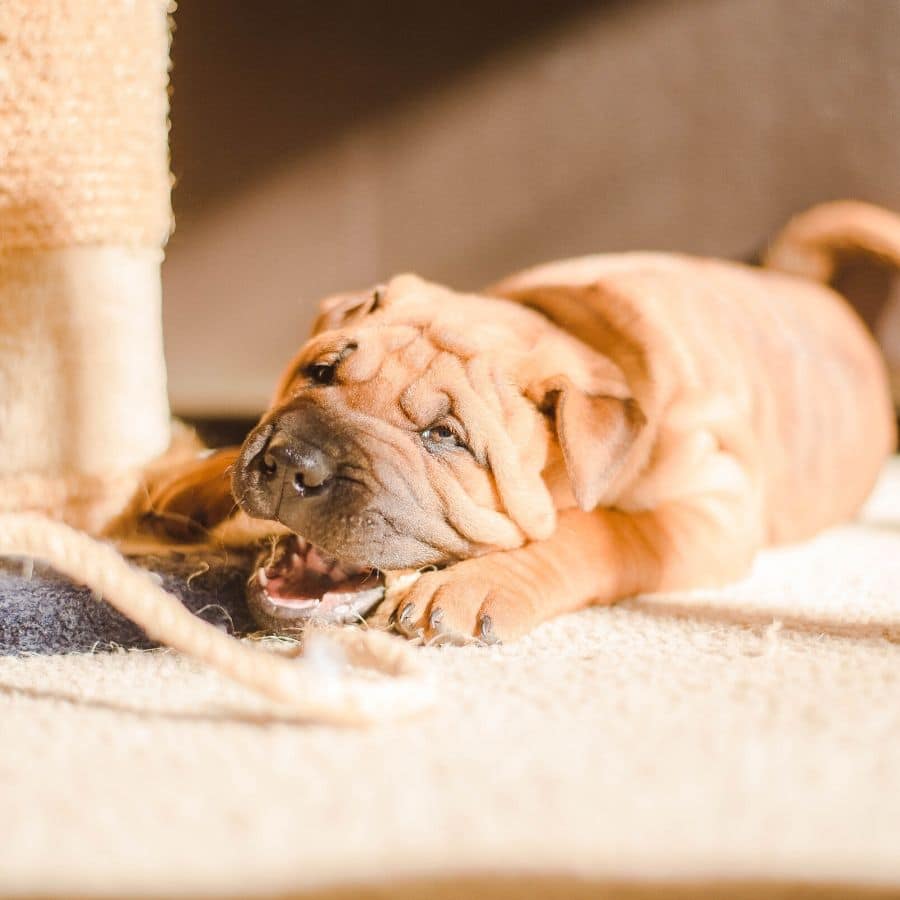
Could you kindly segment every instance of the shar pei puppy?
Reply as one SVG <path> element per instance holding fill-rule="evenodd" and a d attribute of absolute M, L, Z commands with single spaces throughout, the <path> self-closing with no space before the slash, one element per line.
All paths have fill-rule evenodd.
<path fill-rule="evenodd" d="M 150 505 L 161 522 L 190 520 L 211 528 L 236 513 L 265 521 L 270 530 L 298 536 L 269 568 L 260 568 L 258 585 L 272 622 L 313 604 L 338 584 L 361 588 L 387 573 L 417 569 L 418 577 L 398 581 L 375 615 L 407 635 L 433 639 L 513 640 L 550 616 L 642 593 L 714 586 L 743 576 L 760 547 L 802 539 L 857 513 L 895 442 L 894 416 L 884 366 L 871 336 L 846 301 L 826 285 L 842 253 L 862 253 L 900 262 L 900 219 L 874 207 L 847 202 L 821 206 L 796 218 L 772 245 L 764 268 L 657 252 L 601 255 L 550 263 L 511 276 L 479 294 L 464 294 L 405 274 L 376 289 L 326 299 L 312 335 L 285 369 L 271 406 L 242 445 L 172 471 L 151 486 Z"/>

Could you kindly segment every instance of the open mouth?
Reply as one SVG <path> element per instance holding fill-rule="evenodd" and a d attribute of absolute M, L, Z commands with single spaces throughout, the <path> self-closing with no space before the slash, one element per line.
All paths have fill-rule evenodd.
<path fill-rule="evenodd" d="M 258 557 L 248 584 L 247 594 L 250 611 L 261 626 L 275 632 L 298 631 L 311 621 L 341 624 L 360 621 L 383 599 L 385 587 L 382 575 L 372 568 L 352 566 L 327 555 L 297 535 L 290 534 L 281 537 Z"/>

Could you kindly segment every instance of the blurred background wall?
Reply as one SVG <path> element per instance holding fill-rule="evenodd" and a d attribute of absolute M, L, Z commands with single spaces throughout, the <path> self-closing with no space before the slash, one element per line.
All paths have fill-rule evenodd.
<path fill-rule="evenodd" d="M 318 299 L 329 292 L 368 285 L 404 269 L 469 289 L 509 271 L 547 258 L 608 250 L 654 248 L 747 258 L 794 212 L 825 199 L 856 196 L 900 210 L 900 3 L 895 0 L 553 0 L 480 0 L 478 4 L 289 0 L 185 0 L 176 12 L 172 143 L 177 227 L 164 268 L 167 352 L 173 408 L 182 415 L 251 416 L 263 409 L 280 368 L 305 336 Z"/>

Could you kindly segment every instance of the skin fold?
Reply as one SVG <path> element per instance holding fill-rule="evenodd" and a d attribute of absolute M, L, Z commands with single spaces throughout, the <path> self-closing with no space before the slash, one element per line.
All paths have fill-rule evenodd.
<path fill-rule="evenodd" d="M 719 261 L 667 254 L 635 253 L 587 257 L 544 265 L 512 276 L 478 295 L 462 294 L 411 275 L 400 275 L 381 288 L 326 299 L 312 336 L 286 368 L 270 408 L 241 447 L 160 475 L 149 492 L 153 511 L 210 527 L 239 513 L 294 531 L 339 560 L 389 571 L 433 567 L 380 605 L 376 618 L 413 637 L 510 641 L 553 615 L 641 593 L 710 586 L 742 577 L 760 547 L 804 538 L 857 513 L 895 442 L 894 418 L 883 364 L 872 339 L 843 298 L 810 278 Z M 878 209 L 860 230 L 869 206 L 838 204 L 804 230 L 791 223 L 797 242 L 778 245 L 781 260 L 799 260 L 805 247 L 827 257 L 848 233 L 864 253 L 875 232 L 881 257 L 900 250 L 898 220 Z"/>

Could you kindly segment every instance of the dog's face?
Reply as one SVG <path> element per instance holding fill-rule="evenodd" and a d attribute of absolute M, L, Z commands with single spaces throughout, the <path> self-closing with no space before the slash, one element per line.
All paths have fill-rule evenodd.
<path fill-rule="evenodd" d="M 545 480 L 554 467 L 567 470 L 580 504 L 593 506 L 601 489 L 591 472 L 616 468 L 641 421 L 621 378 L 540 315 L 512 302 L 454 293 L 411 276 L 399 276 L 381 291 L 327 300 L 313 337 L 287 367 L 272 407 L 245 442 L 232 479 L 236 498 L 249 516 L 277 520 L 338 559 L 390 570 L 445 563 L 499 549 L 508 549 L 553 533 L 556 507 L 572 503 L 572 493 Z M 579 385 L 602 383 L 603 390 L 592 392 Z"/>

